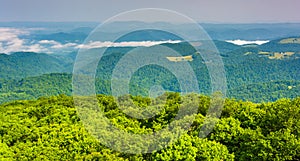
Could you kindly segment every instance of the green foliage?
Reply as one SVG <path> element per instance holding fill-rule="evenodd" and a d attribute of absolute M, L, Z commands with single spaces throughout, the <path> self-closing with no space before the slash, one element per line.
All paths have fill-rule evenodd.
<path fill-rule="evenodd" d="M 206 139 L 202 139 L 196 136 L 197 137 L 187 135 L 183 135 L 181 138 L 167 148 L 163 150 L 155 155 L 154 160 L 160 160 L 164 161 L 164 160 L 168 161 L 173 160 L 187 160 L 191 161 L 206 160 L 233 160 L 234 156 L 233 154 L 229 154 L 228 150 L 227 149 L 224 145 L 217 143 L 213 141 L 209 141 Z"/>
<path fill-rule="evenodd" d="M 62 72 L 71 71 L 70 64 L 71 63 L 65 62 L 51 55 L 45 54 L 36 53 L 28 52 L 18 52 L 10 55 L 2 54 L 0 54 L 0 78 L 6 79 L 20 79 L 25 77 L 41 75 L 41 74 L 50 73 L 55 73 Z"/>
<path fill-rule="evenodd" d="M 215 44 L 219 51 L 224 63 L 228 90 L 227 97 L 256 102 L 264 102 L 275 101 L 281 98 L 294 98 L 299 97 L 300 89 L 300 77 L 299 68 L 300 64 L 299 53 L 300 49 L 299 44 L 278 44 L 278 40 L 274 40 L 264 45 L 256 46 L 238 46 L 222 41 L 214 41 Z M 35 99 L 44 96 L 48 96 L 62 94 L 71 95 L 72 89 L 72 74 L 71 76 L 72 66 L 76 57 L 76 52 L 68 54 L 56 54 L 51 55 L 32 53 L 15 53 L 10 55 L 0 54 L 0 103 L 8 102 L 12 100 Z M 129 86 L 129 94 L 136 95 L 148 96 L 150 88 L 156 85 L 161 85 L 166 91 L 181 92 L 180 85 L 174 74 L 163 67 L 154 64 L 144 66 L 138 69 L 132 74 Z M 194 50 L 191 45 L 186 43 L 170 44 L 162 44 L 172 49 L 183 55 L 192 55 L 193 61 L 188 62 L 194 71 L 198 81 L 200 93 L 208 95 L 211 94 L 211 79 L 207 67 L 207 61 L 206 63 L 200 55 L 211 51 L 204 50 L 209 42 L 203 41 L 199 47 L 200 54 Z M 116 65 L 126 53 L 134 49 L 130 47 L 122 48 L 108 48 L 99 62 L 96 71 L 95 90 L 97 94 L 112 94 L 111 87 L 111 76 Z M 284 47 L 284 52 L 293 51 L 297 51 L 292 56 L 279 60 L 270 60 L 268 56 L 259 54 L 260 51 L 265 51 L 280 52 Z M 133 66 L 129 62 L 124 69 L 124 73 Z M 95 52 L 98 50 L 94 49 L 90 52 Z M 290 45 L 297 45 L 293 47 L 289 48 Z M 48 74 L 50 73 L 62 73 L 60 74 Z M 140 53 L 142 58 L 144 53 Z"/>
<path fill-rule="evenodd" d="M 198 110 L 193 123 L 186 134 L 184 134 L 165 148 L 155 152 L 135 155 L 123 153 L 110 149 L 94 138 L 88 131 L 88 127 L 83 125 L 73 104 L 73 100 L 70 96 L 60 95 L 47 98 L 42 97 L 35 101 L 16 101 L 0 105 L 0 160 L 198 160 L 294 160 L 300 160 L 300 118 L 300 98 L 292 100 L 286 99 L 282 99 L 273 103 L 266 103 L 258 104 L 227 99 L 224 108 L 221 118 L 217 123 L 211 133 L 205 138 L 199 138 L 199 133 L 204 121 L 206 112 L 211 102 L 209 97 L 198 95 L 181 96 L 177 93 L 167 93 L 156 99 L 138 96 L 130 96 L 134 103 L 141 108 L 149 108 L 150 102 L 155 102 L 161 106 L 160 111 L 155 117 L 148 119 L 137 119 L 126 115 L 123 111 L 119 109 L 112 96 L 98 95 L 97 98 L 99 106 L 109 120 L 118 128 L 131 133 L 140 134 L 149 134 L 162 129 L 173 120 L 179 108 L 187 108 L 184 106 L 177 106 L 183 104 L 183 97 L 191 97 L 195 100 L 199 100 Z M 171 139 L 169 133 L 164 133 L 165 137 Z M 97 115 L 86 112 L 93 118 Z M 148 144 L 149 140 L 145 140 L 142 143 Z M 123 143 L 121 140 L 114 143 L 117 144 Z M 181 124 L 180 121 L 174 124 L 177 126 Z M 89 101 L 88 107 L 93 104 Z M 138 147 L 129 147 L 138 150 Z M 161 101 L 166 97 L 167 101 Z M 89 117 L 82 114 L 81 117 Z M 125 139 L 123 135 L 118 137 Z M 129 144 L 125 144 L 122 146 L 129 146 Z"/>
<path fill-rule="evenodd" d="M 31 77 L 25 78 L 18 80 L 13 80 L 15 79 L 0 82 L 3 85 L 0 89 L 0 103 L 2 103 L 14 100 L 35 99 L 45 96 L 50 96 L 62 94 L 71 95 L 72 87 L 71 83 L 72 81 L 72 76 L 69 74 L 65 74 L 53 73 L 51 74 L 44 75 L 37 77 Z"/>
<path fill-rule="evenodd" d="M 260 46 L 259 48 L 265 51 L 272 51 L 279 52 L 292 51 L 299 52 L 300 44 L 298 43 L 280 43 L 281 40 L 288 39 L 286 38 L 282 39 L 280 39 L 274 40 Z"/>
<path fill-rule="evenodd" d="M 213 132 L 209 135 L 209 139 L 219 142 L 226 146 L 230 152 L 233 152 L 238 160 L 299 160 L 300 156 L 299 131 L 299 119 L 300 115 L 299 106 L 299 98 L 293 100 L 283 99 L 273 103 L 254 104 L 249 102 L 236 102 L 231 100 L 227 100 L 222 118 L 215 127 Z"/>

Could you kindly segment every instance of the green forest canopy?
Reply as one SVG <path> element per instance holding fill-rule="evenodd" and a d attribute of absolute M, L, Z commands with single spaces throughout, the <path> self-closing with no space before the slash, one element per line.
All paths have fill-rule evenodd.
<path fill-rule="evenodd" d="M 300 160 L 300 98 L 292 99 L 281 99 L 272 103 L 265 103 L 257 104 L 249 102 L 238 101 L 231 99 L 226 99 L 221 117 L 211 133 L 205 138 L 198 138 L 199 132 L 204 120 L 210 101 L 209 97 L 201 95 L 192 95 L 201 102 L 198 107 L 198 112 L 192 125 L 186 134 L 182 135 L 179 139 L 164 149 L 151 153 L 133 155 L 119 152 L 110 149 L 99 142 L 88 133 L 79 118 L 73 103 L 72 97 L 63 95 L 48 97 L 42 97 L 37 100 L 31 101 L 14 101 L 0 105 L 0 160 L 279 160 Z M 131 133 L 150 133 L 159 130 L 172 121 L 177 112 L 180 107 L 182 96 L 177 93 L 167 93 L 167 102 L 163 105 L 163 109 L 159 114 L 152 118 L 147 120 L 141 120 L 129 117 L 118 108 L 112 96 L 101 95 L 97 95 L 98 103 L 104 112 L 106 117 L 117 127 Z M 146 107 L 151 102 L 151 98 L 136 96 L 131 96 L 135 103 L 142 107 Z"/>

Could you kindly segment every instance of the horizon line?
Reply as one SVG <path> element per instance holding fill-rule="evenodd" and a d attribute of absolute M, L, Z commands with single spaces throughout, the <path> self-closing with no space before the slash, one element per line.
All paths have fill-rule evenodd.
<path fill-rule="evenodd" d="M 206 21 L 200 22 L 202 21 L 195 21 L 199 24 L 300 24 L 300 20 L 299 22 L 279 21 L 273 21 L 275 22 L 270 21 L 262 22 L 263 21 L 257 22 L 222 22 L 210 21 Z M 0 21 L 0 23 L 101 23 L 105 21 L 100 22 L 94 21 L 70 21 L 66 20 L 68 21 Z M 126 21 L 114 21 L 117 22 L 135 22 L 152 23 L 176 23 L 180 24 L 180 22 L 173 22 L 155 21 L 149 21 L 151 22 L 143 21 L 139 21 L 130 20 Z M 185 24 L 187 23 L 182 23 Z"/>

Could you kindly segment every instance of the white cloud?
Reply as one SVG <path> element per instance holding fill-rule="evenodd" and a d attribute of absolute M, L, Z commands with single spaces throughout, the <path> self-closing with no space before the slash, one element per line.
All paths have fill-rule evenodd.
<path fill-rule="evenodd" d="M 32 44 L 26 45 L 26 40 L 20 38 L 20 36 L 29 34 L 29 31 L 28 31 L 24 29 L 10 28 L 0 28 L 0 53 L 8 53 L 22 51 L 41 52 L 45 50 L 43 47 L 37 44 Z"/>
<path fill-rule="evenodd" d="M 70 43 L 62 44 L 56 41 L 52 40 L 41 40 L 40 42 L 39 40 L 39 44 L 51 45 L 50 48 L 57 49 L 61 49 L 73 47 L 77 46 L 79 44 L 74 43 Z"/>
<path fill-rule="evenodd" d="M 22 49 L 23 50 L 24 48 L 23 43 L 24 45 L 24 41 L 20 39 L 14 39 L 10 41 L 7 43 L 6 50 L 6 52 L 10 52 L 19 51 Z"/>
<path fill-rule="evenodd" d="M 3 51 L 4 50 L 2 46 L 2 42 L 0 42 L 0 54 L 2 50 Z"/>
<path fill-rule="evenodd" d="M 255 44 L 258 44 L 259 45 L 269 42 L 269 40 L 261 40 L 251 41 L 236 39 L 238 40 L 226 40 L 226 42 L 232 43 L 238 45 Z"/>
<path fill-rule="evenodd" d="M 147 47 L 160 44 L 167 43 L 178 43 L 182 41 L 177 40 L 159 41 L 135 41 L 121 42 L 117 42 L 103 41 L 105 42 L 97 41 L 93 41 L 85 44 L 69 43 L 63 44 L 59 42 L 52 40 L 40 40 L 38 43 L 42 45 L 48 45 L 49 50 L 52 49 L 62 49 L 60 50 L 67 49 L 71 49 L 69 48 L 78 49 L 89 49 L 107 47 L 134 47 L 143 46 Z"/>
<path fill-rule="evenodd" d="M 77 46 L 79 44 L 73 43 L 67 43 L 65 44 L 57 44 L 52 46 L 51 48 L 58 49 L 68 48 Z"/>
<path fill-rule="evenodd" d="M 20 39 L 17 37 L 20 35 L 27 35 L 30 33 L 24 30 L 13 28 L 0 28 L 0 41 L 7 41 L 16 39 Z"/>
<path fill-rule="evenodd" d="M 5 28 L 0 28 L 0 53 L 5 53 L 9 54 L 9 53 L 21 51 L 32 52 L 38 52 L 51 53 L 59 51 L 68 51 L 78 49 L 88 49 L 106 47 L 134 47 L 143 46 L 147 47 L 164 43 L 177 43 L 182 42 L 178 40 L 158 41 L 135 41 L 121 42 L 117 42 L 103 41 L 105 42 L 98 41 L 90 42 L 85 44 L 71 43 L 67 43 L 63 44 L 59 42 L 52 40 L 44 40 L 36 41 L 32 40 L 22 39 L 20 37 L 25 35 L 29 35 L 32 29 Z"/>
<path fill-rule="evenodd" d="M 60 44 L 60 43 L 53 40 L 41 40 L 37 43 L 43 44 L 47 44 L 54 45 Z"/>
<path fill-rule="evenodd" d="M 22 51 L 29 52 L 34 52 L 38 53 L 43 52 L 47 52 L 48 50 L 39 44 L 34 44 L 26 47 L 28 48 Z"/>
<path fill-rule="evenodd" d="M 87 49 L 97 48 L 106 47 L 134 47 L 143 46 L 147 47 L 155 45 L 157 45 L 165 43 L 178 43 L 182 42 L 179 40 L 169 40 L 167 41 L 137 41 L 119 42 L 112 42 L 108 41 L 102 42 L 100 41 L 90 42 L 86 44 L 81 44 L 77 46 L 76 47 L 76 48 Z"/>

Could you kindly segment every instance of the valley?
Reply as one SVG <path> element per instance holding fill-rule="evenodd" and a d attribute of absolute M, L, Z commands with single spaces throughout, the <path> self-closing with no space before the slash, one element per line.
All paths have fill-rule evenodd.
<path fill-rule="evenodd" d="M 115 22 L 101 33 L 102 37 L 97 41 L 84 43 L 86 38 L 96 24 L 92 23 L 58 23 L 34 22 L 0 23 L 0 32 L 4 35 L 0 42 L 0 160 L 131 160 L 136 161 L 159 160 L 208 160 L 248 160 L 300 160 L 300 69 L 300 24 L 201 24 L 213 40 L 200 40 L 188 42 L 173 34 L 154 30 L 136 31 L 113 42 L 104 40 L 111 35 L 118 34 L 106 32 L 111 28 L 123 29 L 137 25 L 149 25 L 141 22 Z M 150 52 L 139 52 L 151 48 L 168 49 L 175 52 L 159 57 L 158 61 L 170 63 L 170 66 L 184 73 L 187 79 L 194 74 L 199 89 L 199 93 L 183 93 L 180 81 L 171 70 L 159 64 L 150 63 L 133 70 L 139 64 L 157 53 L 157 49 Z M 223 63 L 226 79 L 226 93 L 213 92 L 213 80 L 218 78 L 209 73 L 209 68 L 217 64 L 213 59 L 206 60 L 206 55 L 218 53 Z M 88 80 L 89 86 L 94 86 L 94 100 L 90 95 L 84 96 L 75 92 L 74 81 Z M 117 96 L 113 94 L 112 80 L 122 84 L 128 83 L 128 94 Z M 91 64 L 83 64 L 80 75 L 74 75 L 76 59 L 84 58 Z M 129 57 L 129 61 L 118 66 L 120 61 L 133 51 L 137 51 L 138 58 Z M 124 74 L 130 73 L 130 80 L 125 77 L 113 77 L 117 66 Z M 181 68 L 184 64 L 190 66 L 194 73 Z M 84 50 L 89 57 L 79 57 L 80 50 Z M 153 135 L 155 139 L 145 139 L 140 136 Z M 95 56 L 100 53 L 105 49 L 99 62 Z M 137 135 L 138 145 L 129 135 Z M 83 93 L 91 88 L 83 86 Z M 141 117 L 149 114 L 155 116 L 146 118 Z M 185 34 L 193 35 L 193 30 Z M 188 25 L 177 26 L 182 29 Z M 89 70 L 94 64 L 95 70 Z M 186 85 L 194 82 L 185 81 Z M 233 42 L 228 42 L 228 40 L 240 40 Z M 119 128 L 121 132 L 112 131 Z M 159 26 L 165 24 L 158 21 Z M 212 51 L 211 45 L 217 49 Z M 196 112 L 192 113 L 194 106 Z M 151 151 L 154 147 L 158 150 Z"/>
<path fill-rule="evenodd" d="M 299 51 L 295 50 L 291 50 L 283 44 L 277 42 L 281 40 L 275 40 L 262 45 L 250 46 L 247 45 L 243 46 L 236 45 L 223 41 L 214 41 L 224 62 L 225 72 L 226 70 L 228 92 L 227 97 L 257 102 L 266 101 L 275 101 L 280 98 L 294 98 L 299 96 L 299 90 L 300 72 L 298 67 L 300 66 Z M 37 53 L 19 52 L 8 55 L 1 54 L 1 74 L 0 85 L 1 96 L 0 102 L 4 102 L 21 99 L 36 99 L 41 96 L 48 96 L 60 94 L 64 94 L 71 95 L 72 71 L 72 67 L 76 57 L 76 53 L 74 52 L 67 54 L 47 54 Z M 161 83 L 165 90 L 179 92 L 178 86 L 176 84 L 176 79 L 164 69 L 156 66 L 147 66 L 135 72 L 132 78 L 132 94 L 146 96 L 149 88 L 154 85 Z M 181 61 L 187 61 L 192 67 L 197 77 L 202 94 L 210 94 L 209 77 L 206 66 L 206 63 L 202 58 L 200 53 L 195 53 L 193 48 L 187 44 L 183 43 L 171 44 L 161 44 L 178 51 L 184 56 L 180 57 L 165 57 L 170 61 L 181 63 Z M 110 76 L 118 60 L 122 58 L 123 54 L 135 48 L 133 47 L 115 47 L 108 50 L 98 64 L 98 71 L 101 71 L 101 76 L 97 71 L 96 78 L 96 92 L 99 94 L 110 94 Z M 276 48 L 281 49 L 286 49 L 283 53 L 273 48 L 265 48 L 271 44 L 277 43 Z M 289 86 L 290 82 L 296 86 L 292 89 L 284 88 L 279 89 L 275 86 Z M 268 93 L 269 97 L 255 97 L 261 93 Z M 198 49 L 201 51 L 201 44 Z M 300 51 L 300 43 L 298 48 Z M 275 94 L 278 92 L 282 94 Z"/>

